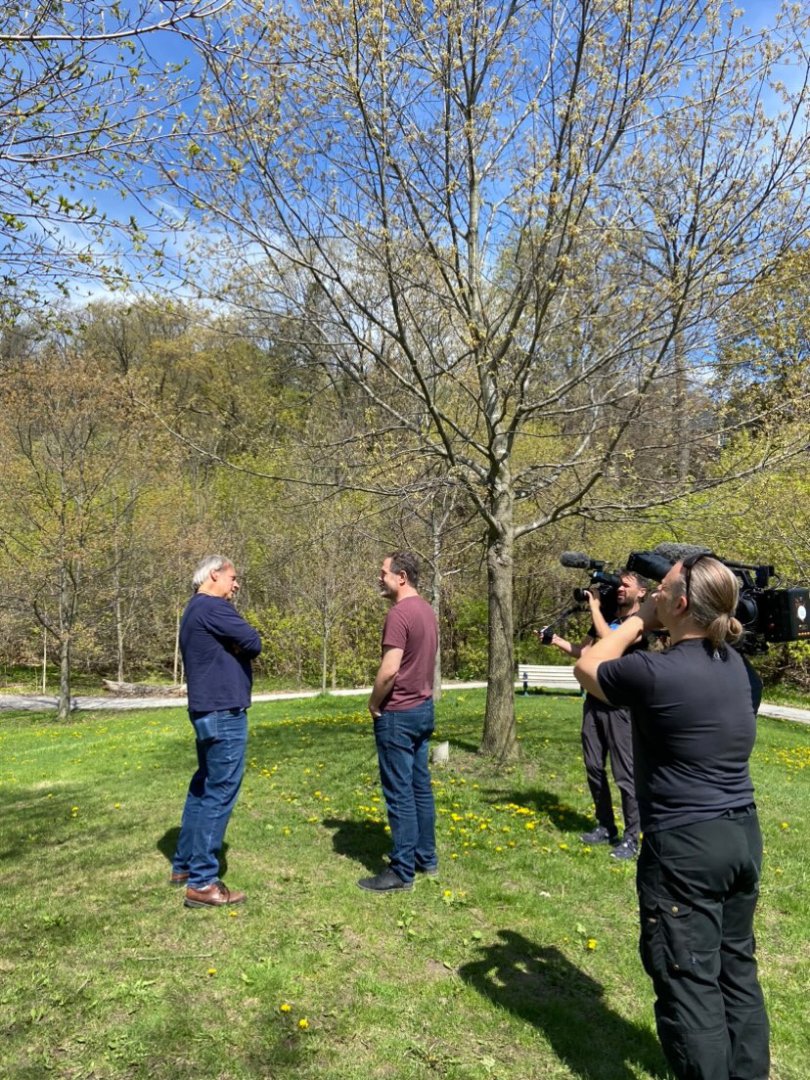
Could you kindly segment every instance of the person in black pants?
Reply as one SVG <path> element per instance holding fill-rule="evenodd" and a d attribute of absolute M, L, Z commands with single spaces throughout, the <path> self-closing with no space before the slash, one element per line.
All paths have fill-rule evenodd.
<path fill-rule="evenodd" d="M 629 710 L 614 705 L 587 693 L 584 701 L 581 737 L 586 775 L 594 804 L 596 827 L 580 836 L 585 844 L 611 844 L 611 857 L 621 860 L 634 859 L 638 853 L 639 821 L 634 782 L 632 740 Z M 554 633 L 551 643 L 568 655 L 579 657 L 589 649 L 595 641 L 614 630 L 637 611 L 647 591 L 647 582 L 633 571 L 623 571 L 617 591 L 617 615 L 608 623 L 602 614 L 598 598 L 592 591 L 588 594 L 593 624 L 589 633 L 578 646 Z M 608 757 L 615 782 L 620 792 L 625 835 L 619 840 L 607 770 Z M 642 635 L 633 647 L 646 649 L 646 638 Z"/>
<path fill-rule="evenodd" d="M 631 708 L 635 774 L 643 841 L 636 874 L 641 924 L 640 953 L 656 993 L 655 1012 L 659 1039 L 677 1080 L 767 1080 L 769 1072 L 769 1023 L 757 973 L 753 924 L 762 864 L 762 843 L 749 768 L 762 683 L 732 645 L 743 635 L 735 615 L 739 586 L 732 572 L 717 559 L 702 554 L 676 563 L 638 613 L 583 654 L 574 669 L 581 686 L 598 698 Z M 623 654 L 640 632 L 661 626 L 669 631 L 671 644 L 667 651 Z"/>

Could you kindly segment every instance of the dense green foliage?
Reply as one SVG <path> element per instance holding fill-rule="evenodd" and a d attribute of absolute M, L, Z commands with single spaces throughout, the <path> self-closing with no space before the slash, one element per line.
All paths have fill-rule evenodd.
<path fill-rule="evenodd" d="M 322 431 L 330 425 L 338 397 L 325 391 L 303 404 L 307 373 L 288 364 L 281 346 L 248 340 L 237 326 L 200 308 L 145 303 L 127 308 L 101 304 L 75 315 L 70 334 L 22 332 L 5 337 L 5 374 L 0 387 L 0 443 L 5 467 L 0 482 L 0 579 L 6 600 L 0 615 L 0 661 L 4 670 L 27 665 L 33 683 L 37 667 L 58 662 L 60 646 L 69 645 L 74 678 L 179 679 L 175 637 L 193 566 L 202 555 L 219 549 L 236 559 L 244 583 L 239 605 L 261 630 L 266 646 L 257 673 L 279 686 L 355 686 L 367 683 L 377 663 L 382 609 L 374 587 L 381 554 L 398 546 L 412 546 L 424 556 L 424 595 L 439 594 L 444 675 L 449 678 L 485 678 L 488 660 L 486 577 L 478 528 L 461 501 L 450 508 L 447 525 L 436 535 L 429 498 L 405 491 L 399 499 L 363 491 L 380 464 L 380 447 L 370 440 L 364 469 L 345 473 L 335 455 L 302 440 L 301 425 Z M 561 549 L 583 549 L 619 568 L 631 552 L 671 538 L 709 545 L 727 558 L 775 563 L 785 585 L 810 581 L 806 542 L 810 527 L 802 457 L 777 469 L 682 500 L 647 518 L 550 525 L 517 545 L 514 569 L 516 657 L 550 663 L 561 658 L 540 646 L 533 632 L 571 605 L 571 589 L 587 583 L 587 575 L 558 565 Z M 759 665 L 767 678 L 800 689 L 808 687 L 806 645 L 774 649 Z M 362 423 L 363 401 L 347 387 L 340 388 L 344 426 Z M 738 451 L 732 443 L 714 467 L 718 475 Z M 588 629 L 581 617 L 567 624 L 572 636 Z"/>

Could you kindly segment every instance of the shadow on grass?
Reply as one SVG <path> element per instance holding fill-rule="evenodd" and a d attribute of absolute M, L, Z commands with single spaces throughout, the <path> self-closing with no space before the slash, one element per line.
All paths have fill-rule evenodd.
<path fill-rule="evenodd" d="M 503 791 L 490 790 L 485 794 L 491 803 L 511 803 L 533 809 L 538 813 L 547 816 L 554 827 L 563 832 L 576 832 L 593 827 L 593 820 L 575 809 L 560 802 L 560 795 L 541 789 L 530 789 Z"/>
<path fill-rule="evenodd" d="M 480 743 L 467 742 L 459 738 L 455 738 L 452 736 L 448 736 L 448 741 L 451 747 L 461 751 L 476 755 L 478 754 L 480 747 Z"/>
<path fill-rule="evenodd" d="M 605 1004 L 603 986 L 572 963 L 555 946 L 541 946 L 511 930 L 500 930 L 500 941 L 480 948 L 482 959 L 462 965 L 459 975 L 481 994 L 542 1031 L 560 1060 L 581 1080 L 635 1080 L 638 1066 L 658 1080 L 669 1075 L 657 1040 L 649 1030 L 622 1017 Z"/>
<path fill-rule="evenodd" d="M 3 823 L 2 846 L 0 850 L 0 860 L 12 862 L 31 857 L 38 858 L 40 853 L 53 848 L 59 849 L 67 843 L 73 831 L 71 819 L 71 804 L 84 803 L 86 791 L 82 785 L 54 785 L 59 797 L 53 798 L 49 786 L 17 788 L 0 796 L 0 819 Z"/>
<path fill-rule="evenodd" d="M 155 845 L 162 854 L 171 865 L 178 840 L 180 829 L 178 825 L 167 830 Z M 220 878 L 224 878 L 228 868 L 227 855 L 229 845 L 225 841 L 219 854 L 219 874 Z"/>
<path fill-rule="evenodd" d="M 377 872 L 385 854 L 389 851 L 391 842 L 383 824 L 374 822 L 345 819 L 329 818 L 322 821 L 324 827 L 335 830 L 332 841 L 335 852 L 360 863 L 368 869 Z"/>

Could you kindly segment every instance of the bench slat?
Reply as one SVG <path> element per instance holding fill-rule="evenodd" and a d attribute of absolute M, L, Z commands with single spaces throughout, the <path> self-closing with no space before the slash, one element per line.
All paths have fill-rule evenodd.
<path fill-rule="evenodd" d="M 573 674 L 572 666 L 538 665 L 530 665 L 518 664 L 517 668 L 518 684 L 523 687 L 524 691 L 531 687 L 541 687 L 553 689 L 562 688 L 580 691 L 580 687 Z"/>

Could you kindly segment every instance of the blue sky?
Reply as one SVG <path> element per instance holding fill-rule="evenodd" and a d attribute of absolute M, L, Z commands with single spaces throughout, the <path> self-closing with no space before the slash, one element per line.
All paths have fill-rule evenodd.
<path fill-rule="evenodd" d="M 150 183 L 148 172 L 145 176 L 145 191 L 140 199 L 125 195 L 118 188 L 88 193 L 88 197 L 113 219 L 134 217 L 145 225 L 154 224 L 153 211 L 176 222 L 172 228 L 161 230 L 160 235 L 170 252 L 181 256 L 190 238 L 197 235 L 195 229 L 188 230 L 182 223 L 182 214 L 169 204 L 158 200 L 155 194 L 156 184 Z M 186 57 L 190 62 L 189 72 L 193 75 L 196 69 L 192 48 L 172 34 L 157 33 L 142 41 L 159 67 Z M 780 6 L 777 0 L 759 0 L 738 6 L 745 11 L 744 22 L 755 31 L 772 22 Z M 69 245 L 82 246 L 86 241 L 86 236 L 79 226 L 62 225 L 57 231 L 63 241 Z M 105 289 L 93 284 L 84 287 L 76 286 L 76 299 L 94 295 L 105 295 Z M 797 71 L 785 70 L 784 79 L 788 85 L 797 84 L 804 74 Z M 152 13 L 173 6 L 150 4 Z M 163 284 L 177 286 L 177 280 L 170 276 Z M 167 74 L 166 80 L 179 77 Z"/>

